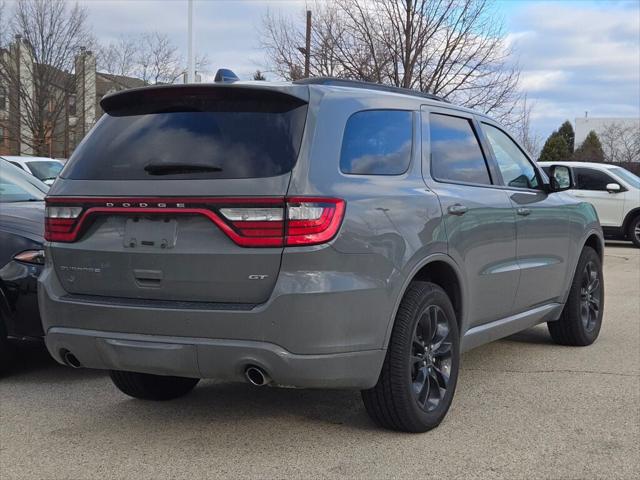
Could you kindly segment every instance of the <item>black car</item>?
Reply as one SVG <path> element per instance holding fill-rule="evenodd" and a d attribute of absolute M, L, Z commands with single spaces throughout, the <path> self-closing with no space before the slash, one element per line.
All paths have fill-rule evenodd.
<path fill-rule="evenodd" d="M 44 263 L 44 254 L 42 248 L 44 229 L 44 197 L 49 187 L 4 160 L 0 160 L 0 371 L 4 370 L 10 362 L 12 342 L 17 340 L 42 339 L 43 332 L 38 309 L 36 289 L 38 277 Z"/>

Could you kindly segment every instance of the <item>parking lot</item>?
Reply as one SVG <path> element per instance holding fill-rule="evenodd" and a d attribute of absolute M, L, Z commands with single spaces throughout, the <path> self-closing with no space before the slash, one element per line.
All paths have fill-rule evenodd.
<path fill-rule="evenodd" d="M 639 472 L 640 410 L 640 250 L 616 243 L 608 245 L 605 254 L 606 302 L 604 324 L 599 340 L 589 348 L 572 348 L 553 345 L 543 325 L 464 354 L 457 393 L 448 416 L 439 428 L 426 434 L 413 435 L 382 431 L 370 423 L 356 391 L 322 391 L 257 388 L 242 384 L 201 383 L 192 394 L 178 400 L 162 403 L 147 403 L 127 398 L 114 388 L 104 372 L 74 370 L 56 364 L 38 347 L 22 351 L 20 363 L 9 377 L 0 380 L 0 478 L 189 478 L 218 477 L 367 478 L 390 477 L 415 478 L 631 478 Z"/>

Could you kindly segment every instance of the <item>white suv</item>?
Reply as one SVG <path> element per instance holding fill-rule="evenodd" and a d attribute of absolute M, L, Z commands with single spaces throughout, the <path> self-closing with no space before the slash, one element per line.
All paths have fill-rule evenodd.
<path fill-rule="evenodd" d="M 573 169 L 574 186 L 569 192 L 578 197 L 593 204 L 598 214 L 605 236 L 611 238 L 631 240 L 636 246 L 640 248 L 640 177 L 621 167 L 611 164 L 580 162 L 562 162 Z M 538 162 L 546 172 L 551 163 L 546 162 Z"/>
<path fill-rule="evenodd" d="M 4 156 L 3 156 L 1 158 L 3 158 L 19 168 L 34 176 L 47 185 L 51 185 L 55 180 L 65 164 L 60 160 L 47 157 Z"/>

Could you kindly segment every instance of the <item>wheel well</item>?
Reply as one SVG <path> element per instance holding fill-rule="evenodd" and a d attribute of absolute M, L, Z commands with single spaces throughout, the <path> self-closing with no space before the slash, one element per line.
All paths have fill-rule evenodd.
<path fill-rule="evenodd" d="M 596 251 L 600 258 L 601 260 L 603 257 L 603 248 L 601 243 L 597 235 L 593 234 L 594 235 L 589 236 L 586 242 L 585 241 L 585 246 L 588 246 L 592 248 Z"/>
<path fill-rule="evenodd" d="M 628 232 L 629 226 L 634 219 L 639 216 L 640 216 L 640 207 L 635 209 L 628 212 L 623 222 L 623 226 L 622 227 L 623 231 L 623 235 L 626 236 Z"/>
<path fill-rule="evenodd" d="M 441 287 L 447 294 L 453 305 L 456 315 L 458 326 L 461 327 L 462 315 L 462 293 L 458 277 L 454 269 L 447 262 L 435 260 L 422 267 L 413 278 L 413 280 L 422 281 L 427 281 L 435 284 Z"/>

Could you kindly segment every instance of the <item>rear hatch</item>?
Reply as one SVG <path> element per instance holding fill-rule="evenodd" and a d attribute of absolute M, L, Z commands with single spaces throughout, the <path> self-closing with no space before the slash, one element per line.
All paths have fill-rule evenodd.
<path fill-rule="evenodd" d="M 105 97 L 101 104 L 106 113 L 75 151 L 47 199 L 46 237 L 56 273 L 66 291 L 73 294 L 138 299 L 253 304 L 267 301 L 277 278 L 284 244 L 285 198 L 290 174 L 299 154 L 307 111 L 306 99 L 275 90 L 232 86 L 183 86 L 135 90 Z"/>

